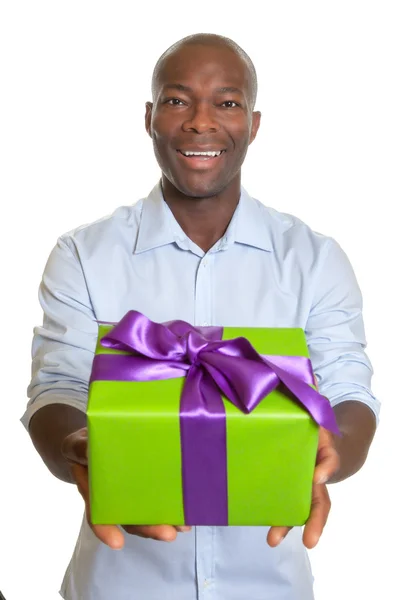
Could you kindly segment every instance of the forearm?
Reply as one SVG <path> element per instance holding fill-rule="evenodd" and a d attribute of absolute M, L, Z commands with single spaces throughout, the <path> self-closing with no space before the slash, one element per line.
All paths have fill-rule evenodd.
<path fill-rule="evenodd" d="M 52 474 L 63 481 L 69 482 L 73 482 L 68 464 L 61 452 L 62 442 L 66 436 L 86 426 L 86 415 L 81 411 L 71 406 L 64 404 L 50 404 L 41 408 L 35 413 L 30 421 L 29 428 L 29 433 L 36 449 Z"/>
<path fill-rule="evenodd" d="M 358 471 L 364 464 L 372 441 L 376 430 L 376 419 L 373 412 L 368 406 L 361 402 L 357 401 L 346 401 L 334 407 L 337 423 L 343 437 L 333 436 L 335 447 L 339 455 L 340 461 L 340 467 L 336 473 L 331 477 L 328 483 L 333 483 L 341 481 L 349 477 Z"/>

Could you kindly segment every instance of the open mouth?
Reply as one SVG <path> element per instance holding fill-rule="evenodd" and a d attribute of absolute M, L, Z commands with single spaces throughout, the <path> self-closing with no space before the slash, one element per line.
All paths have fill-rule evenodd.
<path fill-rule="evenodd" d="M 205 161 L 213 160 L 221 156 L 227 150 L 207 151 L 197 151 L 177 150 L 177 152 L 186 158 L 190 160 L 194 160 Z"/>

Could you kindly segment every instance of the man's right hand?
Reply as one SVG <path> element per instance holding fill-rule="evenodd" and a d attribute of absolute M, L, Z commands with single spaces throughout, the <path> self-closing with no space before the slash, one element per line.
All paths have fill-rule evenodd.
<path fill-rule="evenodd" d="M 87 428 L 82 428 L 64 438 L 62 445 L 62 453 L 69 464 L 73 479 L 85 503 L 86 516 L 91 529 L 99 540 L 113 549 L 121 549 L 124 545 L 124 535 L 120 528 L 116 525 L 91 525 L 90 514 L 89 487 L 88 472 L 88 445 Z M 129 534 L 151 539 L 168 542 L 175 540 L 178 531 L 187 531 L 191 529 L 190 527 L 176 527 L 168 525 L 122 525 L 122 528 Z"/>

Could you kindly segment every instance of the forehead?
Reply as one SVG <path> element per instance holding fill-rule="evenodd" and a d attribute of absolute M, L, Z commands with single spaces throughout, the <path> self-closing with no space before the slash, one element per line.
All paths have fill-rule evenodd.
<path fill-rule="evenodd" d="M 196 90 L 200 88 L 205 89 L 227 87 L 236 87 L 248 95 L 252 92 L 252 84 L 250 71 L 245 61 L 233 50 L 225 46 L 188 45 L 180 48 L 164 59 L 156 79 L 157 87 L 161 88 L 169 84 L 182 84 Z"/>

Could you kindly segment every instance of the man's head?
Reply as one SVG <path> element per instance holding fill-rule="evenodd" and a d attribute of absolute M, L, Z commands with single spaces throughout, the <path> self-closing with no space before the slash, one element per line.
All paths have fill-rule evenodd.
<path fill-rule="evenodd" d="M 237 44 L 227 38 L 211 34 L 197 34 L 181 40 L 168 49 L 159 59 L 154 70 L 152 82 L 153 103 L 147 103 L 146 128 L 152 138 L 156 157 L 164 175 L 176 189 L 187 196 L 198 198 L 214 196 L 226 189 L 239 175 L 249 145 L 255 137 L 260 123 L 260 113 L 254 111 L 257 89 L 256 72 L 251 60 Z M 199 153 L 209 151 L 209 155 Z"/>

